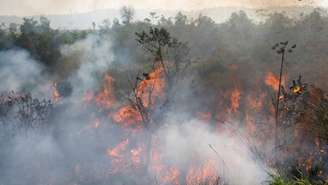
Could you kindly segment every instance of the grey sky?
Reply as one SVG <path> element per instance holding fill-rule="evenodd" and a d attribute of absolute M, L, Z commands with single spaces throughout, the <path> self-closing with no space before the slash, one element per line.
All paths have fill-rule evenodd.
<path fill-rule="evenodd" d="M 83 12 L 91 11 L 97 9 L 107 9 L 112 8 L 117 9 L 125 5 L 132 6 L 139 9 L 181 9 L 185 10 L 207 8 L 222 6 L 233 6 L 256 7 L 285 6 L 303 5 L 326 6 L 328 5 L 328 0 L 0 0 L 0 15 L 16 15 L 20 16 L 46 14 L 61 14 Z"/>

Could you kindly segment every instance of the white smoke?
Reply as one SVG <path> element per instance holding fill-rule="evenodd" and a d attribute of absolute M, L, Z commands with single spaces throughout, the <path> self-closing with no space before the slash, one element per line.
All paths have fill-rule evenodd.
<path fill-rule="evenodd" d="M 90 34 L 87 38 L 80 41 L 78 41 L 71 45 L 66 45 L 61 48 L 61 54 L 69 60 L 74 60 L 79 66 L 78 70 L 71 76 L 69 80 L 73 86 L 74 91 L 74 95 L 79 95 L 86 90 L 97 89 L 99 81 L 103 74 L 109 67 L 113 60 L 113 54 L 111 48 L 111 40 L 107 37 L 96 35 Z"/>
<path fill-rule="evenodd" d="M 79 100 L 71 105 L 63 108 L 62 113 L 58 113 L 54 122 L 54 133 L 50 132 L 49 136 L 37 135 L 21 136 L 15 137 L 9 151 L 4 158 L 8 160 L 3 165 L 7 167 L 4 175 L 0 176 L 0 183 L 11 184 L 68 184 L 76 179 L 86 179 L 85 184 L 95 182 L 106 183 L 109 178 L 107 172 L 111 167 L 110 161 L 106 155 L 106 147 L 116 144 L 123 137 L 109 120 L 104 127 L 111 127 L 110 131 L 99 131 L 88 126 L 91 119 L 87 110 L 83 110 L 80 105 L 81 101 L 80 97 L 87 90 L 94 90 L 98 88 L 100 79 L 112 64 L 114 56 L 111 49 L 111 39 L 90 34 L 86 39 L 77 42 L 71 45 L 67 45 L 61 48 L 61 55 L 68 61 L 77 63 L 79 67 L 68 79 L 73 87 L 73 97 Z M 261 185 L 267 178 L 267 174 L 260 161 L 256 161 L 247 144 L 238 137 L 232 136 L 226 133 L 215 133 L 199 121 L 180 121 L 177 116 L 167 120 L 168 125 L 160 128 L 156 134 L 162 142 L 158 147 L 166 161 L 183 169 L 185 165 L 192 163 L 194 156 L 201 160 L 214 159 L 218 170 L 218 175 L 230 185 Z M 26 88 L 32 88 L 43 83 L 41 76 L 42 67 L 30 57 L 28 53 L 22 50 L 11 50 L 0 53 L 0 60 L 2 84 L 0 90 L 20 90 Z M 75 165 L 82 169 L 75 173 Z M 20 178 L 12 179 L 18 174 Z M 126 177 L 118 180 L 123 181 Z"/>
<path fill-rule="evenodd" d="M 26 90 L 24 91 L 34 92 L 38 91 L 40 87 L 45 81 L 44 76 L 42 76 L 42 72 L 43 68 L 39 63 L 32 59 L 30 55 L 27 51 L 20 49 L 12 49 L 5 51 L 0 51 L 0 65 L 1 71 L 0 76 L 1 82 L 0 91 L 6 91 L 10 90 L 19 91 Z"/>
<path fill-rule="evenodd" d="M 215 165 L 217 168 L 217 172 L 221 179 L 222 179 L 230 185 L 259 185 L 264 183 L 268 178 L 264 165 L 259 160 L 257 161 L 255 156 L 250 151 L 246 143 L 242 141 L 242 138 L 225 133 L 216 133 L 210 130 L 210 128 L 206 126 L 206 124 L 196 120 L 183 123 L 178 123 L 174 120 L 169 120 L 170 124 L 159 131 L 159 136 L 163 144 L 161 147 L 161 155 L 165 156 L 166 159 L 179 165 L 189 164 L 194 160 L 194 156 L 203 161 L 210 159 L 214 159 Z"/>

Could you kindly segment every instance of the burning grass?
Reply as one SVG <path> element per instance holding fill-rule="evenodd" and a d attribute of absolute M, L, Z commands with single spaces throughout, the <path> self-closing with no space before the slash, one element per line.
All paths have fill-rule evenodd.
<path fill-rule="evenodd" d="M 197 123 L 177 124 L 172 113 L 163 121 L 163 125 L 157 130 L 149 132 L 145 126 L 140 111 L 132 104 L 128 104 L 118 107 L 114 106 L 116 99 L 113 92 L 114 79 L 107 74 L 99 91 L 89 92 L 81 98 L 81 103 L 85 106 L 81 112 L 88 118 L 87 125 L 78 130 L 78 134 L 72 133 L 71 139 L 78 140 L 85 137 L 103 137 L 109 133 L 113 133 L 113 123 L 117 126 L 120 133 L 119 138 L 116 142 L 102 141 L 96 144 L 99 153 L 106 157 L 102 159 L 105 166 L 103 172 L 95 170 L 98 174 L 89 178 L 89 182 L 96 182 L 130 174 L 151 177 L 140 181 L 133 179 L 135 184 L 144 183 L 170 184 L 179 185 L 194 185 L 205 184 L 209 185 L 226 184 L 259 184 L 266 180 L 266 167 L 261 167 L 260 163 L 267 160 L 269 165 L 273 155 L 258 150 L 270 144 L 268 138 L 273 136 L 267 121 L 272 122 L 273 115 L 270 109 L 271 104 L 266 103 L 267 93 L 263 93 L 259 96 L 243 95 L 247 92 L 235 87 L 225 93 L 226 103 L 218 112 L 196 112 L 193 116 Z M 287 180 L 281 177 L 273 176 L 270 185 L 287 184 L 323 184 L 325 180 L 325 167 L 318 169 L 315 175 L 309 176 L 313 172 L 315 162 L 320 161 L 324 162 L 326 153 L 322 139 L 313 140 L 313 143 L 306 143 L 313 148 L 304 151 L 311 151 L 310 155 L 299 151 L 304 143 L 300 143 L 297 135 L 302 132 L 303 127 L 297 127 L 290 135 L 296 143 L 284 144 L 283 148 L 278 150 L 281 161 L 286 163 L 278 168 L 280 169 L 297 163 L 297 169 L 302 170 L 302 174 L 307 174 L 306 178 L 301 177 L 294 180 Z M 47 107 L 53 104 L 34 99 L 29 95 L 21 95 L 13 93 L 1 96 L 1 113 L 11 107 L 15 106 L 22 107 L 15 113 L 24 115 L 27 119 L 19 119 L 23 122 L 36 118 L 34 115 L 39 115 L 46 119 L 49 115 Z M 146 108 L 150 110 L 165 99 L 165 81 L 158 68 L 142 79 L 136 89 L 136 96 Z M 317 111 L 312 113 L 318 117 L 313 121 L 325 125 L 325 100 L 318 99 L 319 94 L 305 88 L 299 93 L 295 93 L 293 88 L 282 97 L 282 116 L 288 116 L 290 111 L 296 112 L 300 109 L 291 110 L 294 104 L 298 107 L 305 97 L 313 102 L 319 102 Z M 74 154 L 83 162 L 72 163 L 77 179 L 85 178 L 84 173 L 86 173 L 84 166 L 98 166 L 95 162 L 84 160 L 81 154 Z M 60 100 L 54 99 L 55 107 L 64 105 L 57 102 L 65 102 L 67 98 L 59 96 Z M 261 82 L 275 91 L 275 86 L 265 80 Z M 214 119 L 223 114 L 227 116 L 222 120 L 214 120 L 215 125 L 212 124 Z M 312 177 L 321 177 L 320 183 L 314 181 Z M 293 172 L 287 169 L 283 171 L 288 174 Z M 287 121 L 290 117 L 281 117 Z M 311 135 L 306 135 L 310 138 L 316 138 Z M 260 120 L 258 114 L 263 114 Z M 295 151 L 298 155 L 289 153 Z M 49 121 L 42 119 L 42 123 Z M 30 105 L 29 109 L 23 108 Z M 233 119 L 238 117 L 242 120 Z M 301 109 L 305 113 L 309 112 Z"/>

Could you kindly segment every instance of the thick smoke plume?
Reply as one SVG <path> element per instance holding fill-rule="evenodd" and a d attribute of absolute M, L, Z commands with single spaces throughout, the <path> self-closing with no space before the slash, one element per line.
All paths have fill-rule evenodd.
<path fill-rule="evenodd" d="M 75 179 L 83 180 L 85 184 L 96 182 L 100 184 L 105 184 L 113 180 L 108 169 L 113 168 L 113 164 L 105 153 L 108 148 L 113 148 L 116 143 L 122 140 L 125 131 L 114 123 L 108 121 L 99 126 L 101 131 L 92 128 L 92 120 L 95 115 L 91 112 L 98 112 L 96 108 L 84 108 L 83 103 L 75 98 L 81 98 L 87 90 L 99 89 L 99 81 L 111 64 L 113 57 L 109 40 L 105 40 L 95 35 L 91 35 L 84 40 L 62 47 L 62 53 L 63 57 L 78 64 L 78 69 L 72 72 L 67 80 L 71 85 L 73 89 L 72 97 L 75 101 L 67 101 L 72 98 L 63 99 L 60 105 L 55 107 L 58 111 L 52 121 L 52 126 L 42 132 L 27 131 L 27 134 L 16 134 L 10 143 L 1 142 L 1 147 L 8 151 L 1 158 L 1 165 L 2 173 L 0 183 L 8 185 L 25 184 L 56 184 L 79 183 Z M 163 164 L 174 165 L 183 172 L 187 174 L 187 167 L 197 161 L 202 163 L 210 160 L 215 171 L 213 175 L 219 176 L 231 185 L 252 185 L 261 184 L 266 178 L 266 174 L 260 161 L 256 161 L 246 144 L 241 141 L 237 136 L 232 136 L 227 133 L 216 134 L 199 121 L 190 121 L 184 120 L 182 125 L 176 115 L 172 113 L 165 126 L 155 133 L 153 137 L 160 138 L 160 143 L 157 147 L 162 153 L 164 159 Z M 0 90 L 12 89 L 21 91 L 25 86 L 30 84 L 37 87 L 41 84 L 40 78 L 42 67 L 32 60 L 26 51 L 9 51 L 1 53 L 2 76 L 4 80 Z M 147 177 L 152 178 L 160 175 L 149 169 Z M 132 175 L 129 180 L 138 182 L 136 175 Z M 106 119 L 105 115 L 101 115 L 100 119 Z M 187 92 L 185 88 L 179 93 Z M 145 141 L 142 135 L 140 141 Z M 53 83 L 50 79 L 49 84 Z"/>
<path fill-rule="evenodd" d="M 135 32 L 147 31 L 154 20 L 139 22 L 121 23 L 113 21 L 113 25 L 104 28 L 88 30 L 70 41 L 57 39 L 68 35 L 74 37 L 77 32 L 54 30 L 34 39 L 38 41 L 47 38 L 47 34 L 55 34 L 54 38 L 33 47 L 26 46 L 36 56 L 54 50 L 43 46 L 52 46 L 61 53 L 54 57 L 42 56 L 50 61 L 36 61 L 26 50 L 16 49 L 0 51 L 0 74 L 1 82 L 0 91 L 16 91 L 31 92 L 34 98 L 50 97 L 52 114 L 42 128 L 26 126 L 15 123 L 15 119 L 5 119 L 8 111 L 12 114 L 29 113 L 29 105 L 38 105 L 36 101 L 20 104 L 16 107 L 8 109 L 14 101 L 1 95 L 0 122 L 0 185 L 46 185 L 92 185 L 121 184 L 198 185 L 210 181 L 209 185 L 217 181 L 231 185 L 256 185 L 265 184 L 268 178 L 269 163 L 274 155 L 281 157 L 281 161 L 285 162 L 286 156 L 292 158 L 296 155 L 284 151 L 277 154 L 272 151 L 279 151 L 272 145 L 275 132 L 274 113 L 274 106 L 279 80 L 276 74 L 279 70 L 280 55 L 270 48 L 276 43 L 282 41 L 297 44 L 295 51 L 289 52 L 286 61 L 287 69 L 285 89 L 289 97 L 301 97 L 291 91 L 296 87 L 289 88 L 287 82 L 301 74 L 323 89 L 327 89 L 326 60 L 326 38 L 327 25 L 322 26 L 328 19 L 316 11 L 296 21 L 279 14 L 273 14 L 266 22 L 256 24 L 243 12 L 233 14 L 230 20 L 222 24 L 215 23 L 209 17 L 201 16 L 195 20 L 188 20 L 183 14 L 178 14 L 176 18 L 169 19 L 161 18 L 158 24 L 180 41 L 187 41 L 191 53 L 186 59 L 186 69 L 170 93 L 165 93 L 165 80 L 161 79 L 162 69 L 152 63 L 159 58 L 147 55 L 137 43 Z M 141 99 L 149 95 L 149 101 L 145 108 L 155 115 L 149 123 L 158 124 L 148 128 L 134 107 L 132 96 Z M 288 136 L 285 141 L 291 141 L 296 135 L 303 138 L 288 146 L 297 151 L 299 146 L 304 147 L 304 154 L 308 151 L 304 144 L 305 137 L 295 129 L 286 129 L 282 128 L 282 137 Z M 159 82 L 159 94 L 142 94 L 149 84 Z M 168 101 L 152 110 L 150 101 L 153 95 L 160 101 L 167 95 Z M 313 136 L 309 134 L 309 144 L 318 152 L 323 142 L 316 144 Z M 317 89 L 312 98 L 320 104 L 322 91 Z M 50 66 L 56 69 L 47 71 L 43 69 Z M 20 125 L 21 129 L 10 127 L 12 125 Z M 303 93 L 300 86 L 296 93 Z M 167 56 L 163 63 L 170 62 Z M 19 123 L 26 121 L 25 116 Z M 135 90 L 143 95 L 138 96 Z M 256 153 L 255 148 L 261 152 Z"/>
<path fill-rule="evenodd" d="M 43 67 L 40 63 L 34 60 L 27 51 L 20 49 L 13 49 L 5 51 L 0 51 L 0 62 L 1 74 L 0 72 L 1 83 L 0 90 L 1 92 L 10 90 L 19 91 L 35 92 L 36 93 L 41 91 L 42 84 L 44 84 L 46 80 L 45 81 L 46 76 L 42 74 Z"/>
<path fill-rule="evenodd" d="M 73 86 L 74 91 L 75 95 L 79 95 L 83 94 L 86 90 L 97 89 L 99 85 L 99 80 L 109 67 L 113 60 L 113 54 L 111 48 L 111 41 L 109 38 L 91 34 L 85 39 L 77 42 L 71 45 L 67 45 L 62 47 L 62 54 L 68 62 L 73 63 L 78 66 L 78 69 L 70 76 L 69 80 Z"/>
<path fill-rule="evenodd" d="M 238 185 L 251 185 L 264 183 L 267 179 L 267 171 L 262 162 L 251 152 L 249 147 L 245 141 L 247 139 L 235 133 L 233 134 L 227 132 L 218 134 L 210 130 L 210 128 L 204 123 L 200 121 L 194 120 L 182 123 L 179 123 L 175 120 L 169 120 L 170 124 L 160 130 L 159 138 L 163 141 L 163 146 L 160 146 L 164 156 L 172 163 L 177 163 L 178 166 L 182 166 L 191 163 L 192 161 L 199 160 L 203 162 L 210 160 L 214 165 L 219 177 L 229 184 Z"/>

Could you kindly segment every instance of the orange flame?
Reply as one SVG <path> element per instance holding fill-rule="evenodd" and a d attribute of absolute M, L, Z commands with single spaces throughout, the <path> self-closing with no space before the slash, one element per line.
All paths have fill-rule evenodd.
<path fill-rule="evenodd" d="M 153 149 L 151 158 L 152 162 L 152 168 L 159 178 L 159 179 L 162 184 L 172 184 L 177 185 L 181 184 L 179 182 L 180 172 L 177 168 L 173 166 L 169 167 L 163 164 L 162 162 L 162 158 L 159 152 Z"/>
<path fill-rule="evenodd" d="M 52 87 L 52 100 L 56 103 L 60 101 L 61 97 L 61 96 L 57 88 L 57 83 L 54 83 Z"/>
<path fill-rule="evenodd" d="M 145 75 L 145 79 L 142 80 L 139 84 L 136 90 L 136 96 L 142 100 L 143 106 L 148 107 L 154 104 L 155 104 L 156 100 L 163 97 L 163 91 L 165 87 L 165 81 L 163 78 L 164 72 L 162 68 L 158 66 L 155 70 L 150 73 Z"/>
<path fill-rule="evenodd" d="M 239 100 L 240 102 L 240 97 L 241 93 L 239 89 L 235 88 L 232 92 L 230 98 L 231 107 L 230 108 L 231 112 L 236 112 L 238 109 L 240 104 Z"/>
<path fill-rule="evenodd" d="M 258 96 L 259 97 L 248 96 L 247 99 L 248 106 L 252 109 L 257 110 L 255 111 L 260 111 L 263 107 L 263 102 L 266 96 L 267 95 L 263 93 Z"/>
<path fill-rule="evenodd" d="M 133 107 L 129 105 L 127 106 L 121 107 L 117 112 L 112 115 L 112 119 L 117 123 L 121 124 L 127 127 L 133 125 L 137 123 L 140 123 L 142 120 L 141 114 Z"/>
<path fill-rule="evenodd" d="M 125 152 L 129 141 L 128 139 L 125 139 L 114 148 L 112 149 L 108 148 L 106 152 L 108 157 L 110 157 L 112 161 L 112 167 L 113 173 L 115 173 L 124 168 L 126 164 L 124 158 L 123 152 Z"/>
<path fill-rule="evenodd" d="M 201 166 L 197 168 L 192 167 L 188 172 L 187 175 L 186 179 L 187 185 L 191 185 L 206 184 L 213 185 L 217 183 L 218 177 L 217 170 L 214 164 L 215 164 L 215 162 L 210 160 L 208 160 Z"/>
<path fill-rule="evenodd" d="M 107 155 L 114 158 L 120 158 L 120 153 L 125 150 L 127 146 L 129 141 L 127 140 L 129 139 L 125 139 L 114 148 L 112 149 L 107 149 Z"/>
<path fill-rule="evenodd" d="M 279 85 L 279 78 L 272 73 L 273 72 L 268 72 L 266 76 L 265 81 L 266 85 L 270 86 L 270 87 L 276 91 L 278 91 Z"/>
<path fill-rule="evenodd" d="M 109 75 L 105 75 L 104 79 L 104 83 L 101 91 L 96 95 L 95 100 L 98 105 L 102 107 L 107 108 L 107 109 L 112 107 L 114 103 L 115 100 L 113 92 L 113 78 Z"/>

